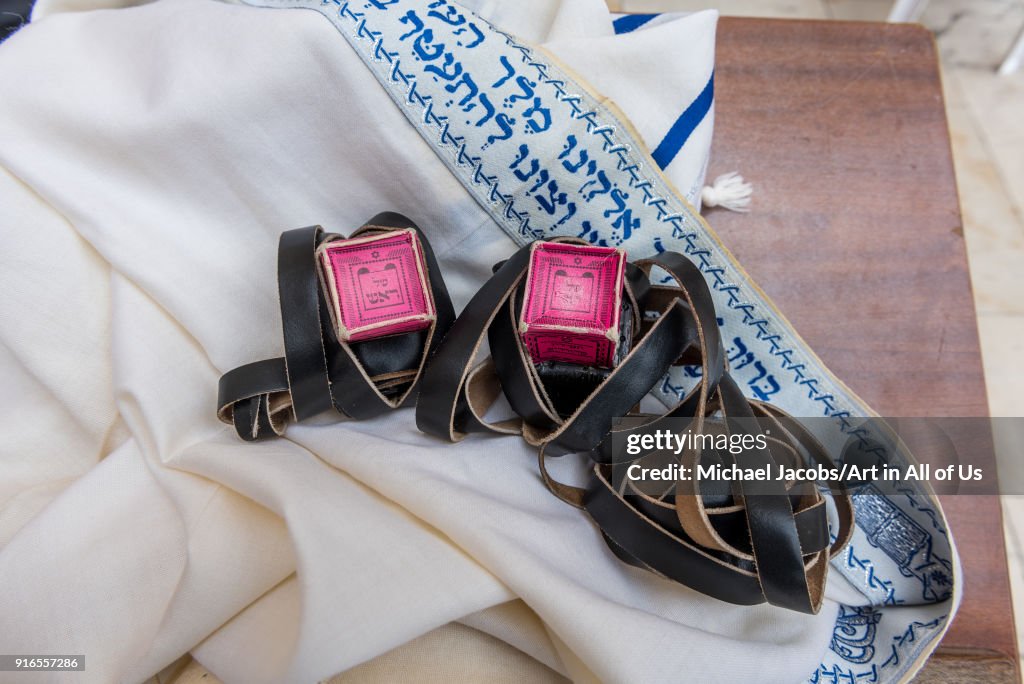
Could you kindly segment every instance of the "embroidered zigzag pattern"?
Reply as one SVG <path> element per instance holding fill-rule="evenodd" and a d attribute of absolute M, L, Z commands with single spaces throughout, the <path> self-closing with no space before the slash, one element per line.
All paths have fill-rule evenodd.
<path fill-rule="evenodd" d="M 857 557 L 852 544 L 847 546 L 844 556 L 847 567 L 853 569 L 857 569 L 863 572 L 865 581 L 868 587 L 885 594 L 885 598 L 882 605 L 897 605 L 903 603 L 902 599 L 896 598 L 893 580 L 888 580 L 876 575 L 874 565 L 870 559 Z"/>
<path fill-rule="evenodd" d="M 917 621 L 912 622 L 902 634 L 894 637 L 890 656 L 882 665 L 882 667 L 889 667 L 898 665 L 900 661 L 899 649 L 904 649 L 908 644 L 912 644 L 918 641 L 920 637 L 937 629 L 945 622 L 947 616 L 943 615 L 931 621 L 924 623 Z"/>
<path fill-rule="evenodd" d="M 868 669 L 857 672 L 852 669 L 845 669 L 836 664 L 830 668 L 822 663 L 818 669 L 808 680 L 808 684 L 857 684 L 879 682 L 877 666 L 873 665 Z"/>

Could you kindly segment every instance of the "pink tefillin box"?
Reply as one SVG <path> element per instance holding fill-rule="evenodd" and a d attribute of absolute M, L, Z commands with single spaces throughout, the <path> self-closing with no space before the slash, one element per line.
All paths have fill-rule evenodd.
<path fill-rule="evenodd" d="M 558 361 L 582 365 L 612 368 L 618 343 L 625 264 L 625 251 L 613 248 L 550 242 L 537 242 L 532 246 L 519 330 L 533 362 Z"/>
<path fill-rule="evenodd" d="M 330 303 L 335 330 L 340 342 L 356 342 L 428 328 L 436 318 L 435 308 L 428 285 L 427 269 L 417 234 L 412 230 L 400 230 L 326 242 L 318 250 L 321 274 Z"/>

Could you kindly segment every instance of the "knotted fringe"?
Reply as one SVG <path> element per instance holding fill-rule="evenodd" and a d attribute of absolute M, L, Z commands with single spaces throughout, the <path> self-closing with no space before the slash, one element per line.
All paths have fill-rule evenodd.
<path fill-rule="evenodd" d="M 717 176 L 713 183 L 704 187 L 701 193 L 702 206 L 708 208 L 717 206 L 731 211 L 743 213 L 748 212 L 753 190 L 752 185 L 744 180 L 737 172 L 731 172 Z"/>

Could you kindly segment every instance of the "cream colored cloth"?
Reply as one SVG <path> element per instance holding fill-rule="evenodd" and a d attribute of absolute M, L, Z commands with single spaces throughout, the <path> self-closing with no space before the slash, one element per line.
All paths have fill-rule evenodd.
<path fill-rule="evenodd" d="M 513 246 L 423 142 L 334 28 L 314 12 L 261 10 L 201 0 L 167 0 L 129 9 L 64 14 L 84 3 L 41 2 L 33 23 L 0 47 L 0 375 L 0 637 L 3 653 L 85 653 L 87 669 L 77 682 L 140 682 L 191 649 L 214 674 L 229 682 L 310 682 L 341 672 L 455 620 L 485 631 L 577 681 L 798 681 L 814 672 L 832 634 L 837 605 L 829 600 L 819 616 L 727 605 L 617 562 L 585 515 L 550 496 L 538 479 L 535 456 L 518 438 L 473 438 L 453 447 L 416 431 L 410 410 L 359 423 L 291 426 L 286 439 L 245 445 L 214 417 L 217 378 L 232 366 L 282 353 L 275 278 L 277 236 L 285 229 L 317 223 L 344 233 L 382 209 L 402 211 L 424 227 L 439 255 L 458 309 Z M 632 117 L 643 136 L 661 134 L 694 55 L 713 52 L 714 13 L 704 13 L 617 38 L 601 0 L 531 0 L 514 3 L 477 2 L 474 7 L 501 27 L 546 46 Z M 516 610 L 518 597 L 535 612 Z"/>

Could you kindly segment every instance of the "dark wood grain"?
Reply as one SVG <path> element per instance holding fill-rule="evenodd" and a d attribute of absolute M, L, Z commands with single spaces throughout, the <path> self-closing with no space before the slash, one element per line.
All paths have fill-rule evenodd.
<path fill-rule="evenodd" d="M 843 22 L 793 21 L 722 18 L 718 33 L 715 138 L 710 175 L 736 169 L 756 185 L 751 214 L 708 211 L 709 223 L 827 365 L 876 410 L 887 416 L 986 416 L 987 409 L 977 333 L 939 72 L 932 36 L 920 26 Z M 964 563 L 964 602 L 941 647 L 948 654 L 978 653 L 1010 662 L 1011 679 L 1017 678 L 1017 655 L 999 503 L 996 497 L 947 497 L 943 502 Z"/>

